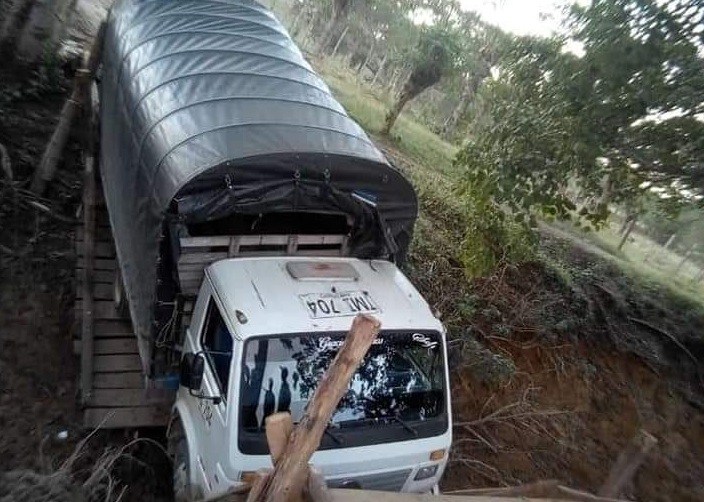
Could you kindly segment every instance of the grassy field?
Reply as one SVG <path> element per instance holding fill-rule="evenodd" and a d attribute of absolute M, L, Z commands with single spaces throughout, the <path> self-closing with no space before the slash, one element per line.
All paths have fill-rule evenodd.
<path fill-rule="evenodd" d="M 613 222 L 598 232 L 586 232 L 575 228 L 568 224 L 560 224 L 558 228 L 578 240 L 596 248 L 602 256 L 615 262 L 630 275 L 638 277 L 648 282 L 664 286 L 676 293 L 684 296 L 704 306 L 704 279 L 701 278 L 702 268 L 688 260 L 684 261 L 684 256 L 655 242 L 642 233 L 635 231 L 631 234 L 622 249 L 617 250 L 622 237 L 618 234 L 618 222 Z"/>

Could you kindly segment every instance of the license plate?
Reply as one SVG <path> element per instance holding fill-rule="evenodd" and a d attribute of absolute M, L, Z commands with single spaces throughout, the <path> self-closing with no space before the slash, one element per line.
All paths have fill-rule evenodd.
<path fill-rule="evenodd" d="M 378 305 L 369 294 L 361 291 L 353 291 L 351 292 L 329 293 L 315 293 L 299 295 L 311 318 L 323 318 L 353 316 L 359 314 L 371 314 L 380 312 Z"/>

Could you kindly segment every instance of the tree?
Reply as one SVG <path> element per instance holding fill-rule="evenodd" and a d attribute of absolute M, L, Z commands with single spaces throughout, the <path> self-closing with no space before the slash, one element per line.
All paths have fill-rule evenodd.
<path fill-rule="evenodd" d="M 453 62 L 453 55 L 456 51 L 452 33 L 444 28 L 433 26 L 422 31 L 413 62 L 412 70 L 401 91 L 395 103 L 386 116 L 385 124 L 382 134 L 388 134 L 405 106 L 408 102 L 439 81 L 444 74 L 449 70 Z"/>
<path fill-rule="evenodd" d="M 569 37 L 583 48 L 579 56 L 565 50 L 567 38 L 540 39 L 520 37 L 501 60 L 498 76 L 488 84 L 488 103 L 492 118 L 474 128 L 475 137 L 460 153 L 456 162 L 465 167 L 467 184 L 490 190 L 496 201 L 525 221 L 536 211 L 553 216 L 586 218 L 596 225 L 608 216 L 608 204 L 638 197 L 648 190 L 655 190 L 675 199 L 704 190 L 704 124 L 700 118 L 704 108 L 704 43 L 697 23 L 704 15 L 704 6 L 700 1 L 594 0 L 589 7 L 572 7 Z M 600 199 L 598 203 L 577 209 L 564 190 L 573 181 L 586 194 Z"/>
<path fill-rule="evenodd" d="M 475 98 L 479 89 L 491 73 L 491 69 L 498 64 L 501 52 L 509 39 L 505 33 L 497 28 L 482 22 L 476 14 L 469 12 L 463 12 L 459 29 L 459 49 L 456 65 L 458 69 L 457 76 L 458 84 L 453 94 L 459 96 L 451 112 L 444 121 L 440 130 L 443 137 L 449 140 L 452 136 L 458 124 L 466 112 L 470 104 Z"/>
<path fill-rule="evenodd" d="M 364 0 L 332 0 L 332 12 L 328 21 L 325 25 L 321 36 L 318 42 L 318 53 L 324 53 L 330 52 L 334 47 L 336 42 L 334 35 L 345 28 L 341 27 L 355 3 Z"/>

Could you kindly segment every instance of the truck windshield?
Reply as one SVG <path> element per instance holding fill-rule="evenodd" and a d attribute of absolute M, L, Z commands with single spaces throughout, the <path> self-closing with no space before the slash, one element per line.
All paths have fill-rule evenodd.
<path fill-rule="evenodd" d="M 392 430 L 390 434 L 380 432 L 372 442 L 382 442 L 436 434 L 438 427 L 426 427 L 431 421 L 437 425 L 446 422 L 444 354 L 442 338 L 438 332 L 386 331 L 379 335 L 352 379 L 347 392 L 340 402 L 331 419 L 331 426 L 321 447 L 350 446 L 361 442 L 353 437 L 360 431 L 369 440 L 369 428 Z M 265 418 L 276 411 L 287 411 L 291 413 L 294 423 L 299 421 L 319 381 L 344 342 L 345 333 L 314 333 L 250 339 L 246 342 L 241 378 L 240 415 L 240 449 L 245 453 L 262 453 L 261 439 Z"/>

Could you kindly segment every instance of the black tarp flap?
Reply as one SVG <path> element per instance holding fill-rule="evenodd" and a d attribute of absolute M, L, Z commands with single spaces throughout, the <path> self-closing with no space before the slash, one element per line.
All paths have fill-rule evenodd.
<path fill-rule="evenodd" d="M 417 212 L 417 200 L 412 186 L 385 158 L 331 94 L 325 83 L 311 68 L 277 19 L 261 5 L 247 0 L 118 0 L 110 12 L 104 45 L 101 87 L 101 173 L 123 279 L 143 360 L 148 365 L 156 286 L 156 268 L 165 213 L 178 207 L 178 218 L 187 223 L 226 216 L 235 212 L 252 213 L 292 211 L 345 213 L 355 221 L 350 252 L 359 257 L 402 257 L 409 245 Z"/>

